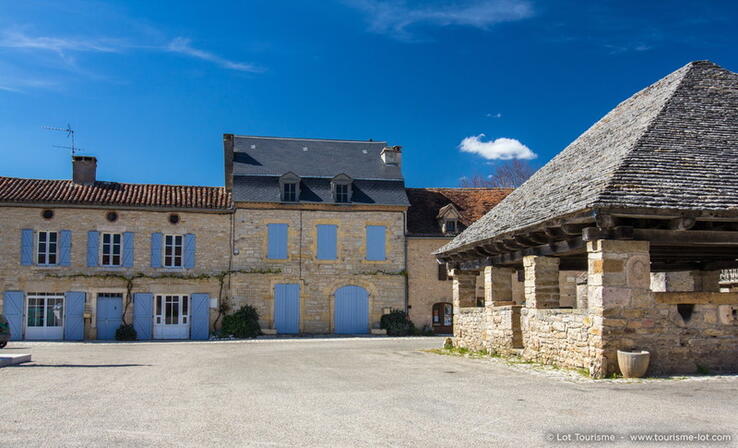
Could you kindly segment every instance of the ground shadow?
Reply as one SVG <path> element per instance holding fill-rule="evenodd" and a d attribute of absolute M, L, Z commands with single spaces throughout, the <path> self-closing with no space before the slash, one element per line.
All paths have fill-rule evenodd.
<path fill-rule="evenodd" d="M 145 367 L 152 366 L 149 364 L 39 364 L 33 363 L 35 364 L 19 364 L 7 367 L 47 367 L 70 368 L 106 368 L 129 367 Z"/>

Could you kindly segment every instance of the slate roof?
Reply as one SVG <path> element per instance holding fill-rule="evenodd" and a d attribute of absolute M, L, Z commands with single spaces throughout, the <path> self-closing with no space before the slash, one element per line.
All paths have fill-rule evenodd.
<path fill-rule="evenodd" d="M 135 207 L 150 207 L 170 209 L 191 209 L 226 210 L 231 208 L 231 196 L 223 187 L 139 184 L 107 182 L 96 182 L 91 185 L 76 184 L 69 180 L 49 180 L 0 177 L 0 204 L 30 204 Z"/>
<path fill-rule="evenodd" d="M 436 253 L 443 253 L 539 224 L 550 219 L 589 209 L 604 208 L 630 208 L 684 211 L 728 211 L 738 213 L 738 75 L 706 60 L 690 63 L 624 101 L 579 137 L 486 215 Z"/>
<path fill-rule="evenodd" d="M 232 136 L 233 146 L 232 153 L 226 145 L 226 166 L 227 176 L 231 176 L 233 199 L 238 202 L 280 203 L 279 177 L 290 172 L 301 177 L 299 201 L 303 203 L 334 203 L 331 188 L 331 179 L 340 174 L 345 174 L 352 178 L 352 204 L 409 206 L 405 190 L 401 167 L 382 163 L 380 153 L 387 146 L 387 142 L 269 137 L 241 136 Z M 229 174 L 229 156 L 232 168 Z"/>
<path fill-rule="evenodd" d="M 460 230 L 464 229 L 480 218 L 508 195 L 513 189 L 489 188 L 406 188 L 407 194 L 411 205 L 408 210 L 407 219 L 408 235 L 415 236 L 443 236 L 437 217 L 441 208 L 453 204 L 460 214 Z"/>

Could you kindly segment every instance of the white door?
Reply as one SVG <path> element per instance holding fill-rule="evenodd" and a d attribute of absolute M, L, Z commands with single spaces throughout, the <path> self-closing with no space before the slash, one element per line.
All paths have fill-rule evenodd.
<path fill-rule="evenodd" d="M 41 293 L 39 294 L 28 294 L 26 304 L 27 304 L 26 313 L 26 339 L 31 340 L 63 340 L 64 303 L 64 296 L 59 294 L 51 294 Z"/>
<path fill-rule="evenodd" d="M 153 335 L 154 339 L 188 339 L 190 335 L 189 296 L 185 295 L 155 295 L 155 302 L 154 331 Z"/>

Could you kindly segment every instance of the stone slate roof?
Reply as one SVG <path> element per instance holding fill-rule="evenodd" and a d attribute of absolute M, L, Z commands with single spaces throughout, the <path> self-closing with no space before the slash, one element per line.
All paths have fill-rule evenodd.
<path fill-rule="evenodd" d="M 459 221 L 461 231 L 476 221 L 506 197 L 513 189 L 491 188 L 406 188 L 407 194 L 411 205 L 408 210 L 407 218 L 408 236 L 444 236 L 437 218 L 440 209 L 450 204 L 454 205 L 461 215 Z"/>
<path fill-rule="evenodd" d="M 383 164 L 380 153 L 387 146 L 387 142 L 243 136 L 234 135 L 233 140 L 233 151 L 231 155 L 226 148 L 226 157 L 231 157 L 232 165 L 231 174 L 233 199 L 237 202 L 280 202 L 279 176 L 292 172 L 301 178 L 299 201 L 303 203 L 333 203 L 331 179 L 340 174 L 345 174 L 353 179 L 352 203 L 366 205 L 409 205 L 405 191 L 401 167 Z M 226 170 L 229 171 L 229 160 L 226 159 Z"/>
<path fill-rule="evenodd" d="M 0 204 L 29 204 L 134 207 L 176 209 L 226 210 L 231 208 L 231 196 L 223 187 L 137 184 L 106 182 L 96 182 L 91 185 L 76 184 L 69 180 L 49 180 L 0 177 Z"/>
<path fill-rule="evenodd" d="M 631 208 L 682 211 L 725 211 L 738 214 L 738 81 L 738 75 L 706 60 L 690 63 L 624 101 L 579 137 L 486 215 L 438 252 L 443 253 L 524 229 L 554 218 L 590 209 L 605 208 Z"/>

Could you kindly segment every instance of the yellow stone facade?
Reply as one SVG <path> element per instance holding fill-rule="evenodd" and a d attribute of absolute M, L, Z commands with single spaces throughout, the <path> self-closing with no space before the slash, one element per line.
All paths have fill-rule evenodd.
<path fill-rule="evenodd" d="M 253 208 L 237 207 L 234 216 L 234 254 L 232 269 L 237 272 L 231 277 L 232 307 L 248 304 L 255 306 L 260 313 L 262 328 L 274 328 L 274 288 L 277 283 L 300 284 L 300 330 L 305 333 L 332 333 L 334 329 L 334 293 L 341 286 L 360 286 L 369 292 L 369 327 L 377 330 L 384 310 L 389 308 L 404 309 L 406 297 L 404 215 L 404 209 L 357 209 L 353 207 L 319 208 L 279 206 L 273 208 Z M 288 224 L 288 258 L 284 260 L 267 259 L 267 224 Z M 332 224 L 337 226 L 337 260 L 317 260 L 316 255 L 317 224 Z M 369 224 L 386 226 L 386 261 L 366 261 L 366 228 Z"/>
<path fill-rule="evenodd" d="M 127 210 L 110 208 L 32 207 L 6 206 L 0 209 L 0 291 L 12 291 L 58 293 L 77 291 L 86 292 L 85 319 L 85 339 L 96 339 L 96 298 L 99 293 L 119 293 L 125 296 L 129 283 L 124 277 L 133 278 L 131 293 L 182 294 L 206 293 L 212 298 L 219 297 L 220 285 L 216 275 L 228 269 L 230 246 L 230 213 L 174 211 Z M 20 259 L 21 229 L 32 229 L 36 232 L 70 230 L 72 239 L 70 266 L 21 266 Z M 87 267 L 87 236 L 89 231 L 123 233 L 134 232 L 134 254 L 133 267 Z M 194 269 L 151 268 L 151 234 L 157 232 L 168 234 L 196 234 L 196 260 Z M 45 219 L 40 215 L 45 208 L 55 211 L 52 219 Z M 114 210 L 119 216 L 115 222 L 109 222 L 105 215 Z M 132 306 L 128 306 L 124 317 L 128 324 L 132 322 Z M 178 214 L 180 219 L 177 224 L 170 224 L 169 217 L 172 212 Z M 217 312 L 211 308 L 211 326 Z M 0 311 L 4 304 L 0 293 Z"/>

